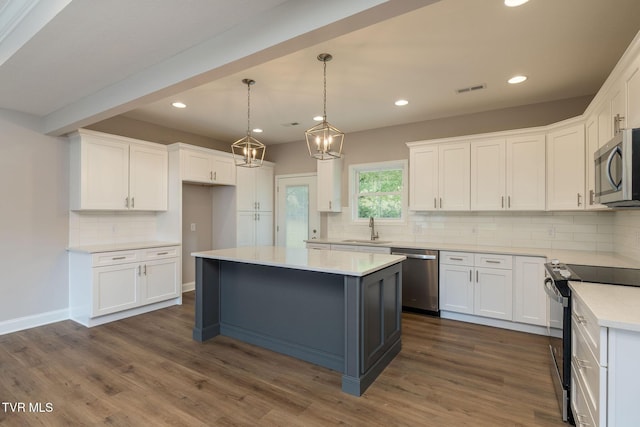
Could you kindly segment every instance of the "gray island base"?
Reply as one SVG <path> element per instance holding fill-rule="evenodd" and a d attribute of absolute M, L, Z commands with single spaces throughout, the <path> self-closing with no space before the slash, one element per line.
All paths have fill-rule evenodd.
<path fill-rule="evenodd" d="M 219 335 L 227 336 L 325 367 L 342 373 L 342 391 L 357 396 L 361 395 L 401 350 L 401 263 L 404 257 L 391 255 L 269 247 L 253 247 L 209 251 L 191 254 L 196 257 L 196 290 L 194 339 L 201 342 Z"/>

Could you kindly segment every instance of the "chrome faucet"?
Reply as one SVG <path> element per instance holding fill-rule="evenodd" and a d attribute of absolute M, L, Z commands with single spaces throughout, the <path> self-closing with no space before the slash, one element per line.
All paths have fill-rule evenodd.
<path fill-rule="evenodd" d="M 371 235 L 370 239 L 373 241 L 379 238 L 379 236 L 377 232 L 375 232 L 374 218 L 370 216 L 369 221 L 369 226 L 371 229 Z"/>

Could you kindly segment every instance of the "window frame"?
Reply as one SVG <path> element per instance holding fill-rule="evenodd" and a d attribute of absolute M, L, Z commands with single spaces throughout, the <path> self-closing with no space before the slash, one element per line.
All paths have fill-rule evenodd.
<path fill-rule="evenodd" d="M 396 219 L 386 218 L 375 218 L 377 223 L 392 224 L 406 224 L 408 211 L 408 159 L 397 160 L 371 163 L 353 164 L 349 165 L 349 193 L 351 222 L 355 224 L 368 224 L 369 218 L 358 218 L 358 205 L 357 200 L 359 193 L 357 192 L 358 182 L 356 178 L 359 172 L 367 172 L 387 170 L 395 170 L 400 169 L 402 172 L 402 189 L 400 190 L 401 202 L 401 217 Z"/>

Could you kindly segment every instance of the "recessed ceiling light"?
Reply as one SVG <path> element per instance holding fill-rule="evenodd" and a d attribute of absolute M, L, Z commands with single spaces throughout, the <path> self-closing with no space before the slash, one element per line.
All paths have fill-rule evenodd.
<path fill-rule="evenodd" d="M 180 108 L 181 109 L 186 108 L 186 104 L 185 104 L 181 102 L 173 102 L 171 105 L 176 108 Z"/>
<path fill-rule="evenodd" d="M 530 0 L 504 0 L 504 4 L 509 7 L 515 7 L 520 6 L 528 2 Z"/>
<path fill-rule="evenodd" d="M 513 84 L 518 84 L 524 82 L 526 79 L 527 81 L 527 76 L 522 75 L 518 75 L 513 77 L 508 80 L 508 83 Z"/>
<path fill-rule="evenodd" d="M 324 117 L 322 116 L 316 116 L 312 119 L 315 121 L 323 121 L 324 119 Z"/>
<path fill-rule="evenodd" d="M 408 104 L 408 101 L 403 99 L 402 99 L 395 101 L 395 105 L 398 106 L 404 106 Z"/>
<path fill-rule="evenodd" d="M 254 128 L 252 131 L 256 133 L 261 133 L 264 131 L 260 128 Z"/>

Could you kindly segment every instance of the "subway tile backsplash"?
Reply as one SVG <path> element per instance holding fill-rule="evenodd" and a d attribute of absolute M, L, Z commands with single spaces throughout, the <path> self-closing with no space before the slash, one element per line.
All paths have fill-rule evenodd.
<path fill-rule="evenodd" d="M 631 258 L 640 259 L 640 211 L 637 210 L 617 211 L 615 217 L 613 224 L 614 244 L 617 252 L 623 255 Z"/>
<path fill-rule="evenodd" d="M 72 212 L 69 217 L 69 246 L 77 246 L 103 244 L 113 244 L 156 240 L 156 214 L 152 212 Z"/>
<path fill-rule="evenodd" d="M 595 212 L 457 212 L 438 213 L 416 212 L 410 214 L 406 223 L 401 225 L 388 225 L 381 222 L 375 225 L 381 240 L 393 240 L 415 242 L 454 243 L 512 247 L 526 247 L 611 252 L 619 252 L 627 256 L 632 249 L 633 245 L 628 236 L 630 228 L 637 227 L 640 222 L 640 213 L 628 214 L 624 212 L 599 211 Z M 340 214 L 329 214 L 327 218 L 329 238 L 367 238 L 369 234 L 368 224 L 352 224 L 348 207 Z M 626 236 L 622 247 L 619 236 Z"/>

